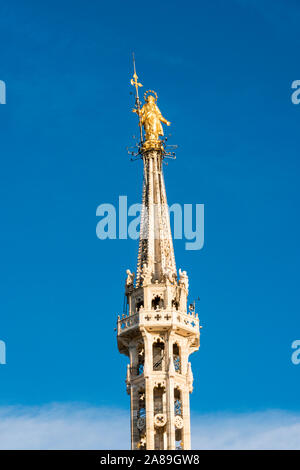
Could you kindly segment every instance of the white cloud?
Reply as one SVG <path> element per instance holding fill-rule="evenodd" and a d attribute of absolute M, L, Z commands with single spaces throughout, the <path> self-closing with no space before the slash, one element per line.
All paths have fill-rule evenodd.
<path fill-rule="evenodd" d="M 130 433 L 129 415 L 124 411 L 73 404 L 69 405 L 52 404 L 47 406 L 37 407 L 0 407 L 0 449 L 125 449 L 129 447 Z"/>
<path fill-rule="evenodd" d="M 260 450 L 267 449 L 300 449 L 300 414 L 281 411 L 266 411 L 247 414 L 217 414 L 197 416 L 193 419 L 192 434 L 192 444 L 194 449 L 256 449 Z"/>
<path fill-rule="evenodd" d="M 64 405 L 53 404 L 48 406 L 34 407 L 0 407 L 0 449 L 128 449 L 130 437 L 129 412 L 121 410 L 94 407 L 75 404 Z M 194 415 L 192 421 L 192 443 L 194 449 L 300 449 L 300 414 L 277 411 L 267 411 L 247 414 L 222 414 Z"/>

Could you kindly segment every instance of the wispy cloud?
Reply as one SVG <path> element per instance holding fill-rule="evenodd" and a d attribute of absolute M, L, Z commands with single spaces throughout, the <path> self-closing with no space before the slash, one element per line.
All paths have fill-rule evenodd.
<path fill-rule="evenodd" d="M 120 410 L 92 407 L 74 404 L 66 405 L 53 404 L 48 406 L 36 407 L 0 407 L 0 449 L 124 449 L 129 448 L 130 433 L 128 413 Z"/>
<path fill-rule="evenodd" d="M 300 414 L 281 411 L 266 411 L 247 414 L 215 414 L 200 416 L 196 416 L 193 421 L 192 444 L 194 449 L 246 449 L 244 450 L 256 449 L 260 450 L 267 449 L 300 449 Z"/>
<path fill-rule="evenodd" d="M 130 432 L 129 427 L 129 413 L 122 410 L 102 408 L 72 404 L 68 405 L 53 404 L 48 406 L 36 407 L 0 407 L 0 449 L 128 449 Z M 194 449 L 300 449 L 300 414 L 281 411 L 267 411 L 258 413 L 244 414 L 214 414 L 198 416 L 194 416 L 192 422 L 192 443 Z"/>

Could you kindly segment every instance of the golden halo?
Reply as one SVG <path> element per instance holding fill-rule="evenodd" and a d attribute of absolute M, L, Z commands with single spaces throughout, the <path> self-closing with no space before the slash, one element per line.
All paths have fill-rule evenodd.
<path fill-rule="evenodd" d="M 146 102 L 147 95 L 152 94 L 153 97 L 154 95 L 155 101 L 156 103 L 157 101 L 158 96 L 157 93 L 153 90 L 147 90 L 144 94 L 144 99 Z"/>

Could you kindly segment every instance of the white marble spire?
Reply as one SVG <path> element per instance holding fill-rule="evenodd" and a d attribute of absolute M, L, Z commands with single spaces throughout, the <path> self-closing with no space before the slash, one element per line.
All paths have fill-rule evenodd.
<path fill-rule="evenodd" d="M 140 236 L 137 268 L 136 285 L 137 287 L 143 284 L 143 282 L 152 283 L 156 281 L 163 282 L 167 280 L 172 283 L 176 282 L 177 276 L 176 267 L 167 200 L 162 167 L 162 153 L 158 150 L 152 150 L 147 152 L 143 155 L 144 167 L 143 193 Z"/>

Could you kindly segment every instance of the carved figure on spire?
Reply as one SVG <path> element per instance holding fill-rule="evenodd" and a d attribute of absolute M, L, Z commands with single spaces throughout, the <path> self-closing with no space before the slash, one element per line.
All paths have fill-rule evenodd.
<path fill-rule="evenodd" d="M 147 284 L 151 283 L 152 274 L 151 270 L 151 266 L 147 266 L 149 265 L 146 263 L 144 263 L 143 266 L 141 276 L 143 283 L 143 285 L 147 285 Z"/>
<path fill-rule="evenodd" d="M 189 285 L 188 277 L 186 271 L 181 271 L 183 270 L 179 269 L 179 277 L 180 275 L 179 281 L 179 285 L 183 287 L 188 291 Z"/>
<path fill-rule="evenodd" d="M 128 268 L 126 271 L 127 276 L 125 284 L 125 288 L 126 294 L 131 290 L 133 289 L 134 280 L 135 276 L 135 273 L 130 271 Z"/>

